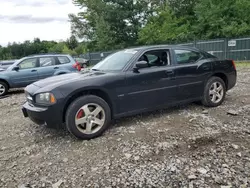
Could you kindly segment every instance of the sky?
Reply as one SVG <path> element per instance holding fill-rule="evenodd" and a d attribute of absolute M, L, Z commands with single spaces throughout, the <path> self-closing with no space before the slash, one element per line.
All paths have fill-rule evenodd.
<path fill-rule="evenodd" d="M 55 40 L 57 41 L 64 40 L 70 37 L 70 24 L 68 20 L 68 13 L 75 13 L 79 12 L 79 8 L 72 4 L 72 0 L 0 0 L 0 45 L 5 46 L 10 42 L 22 42 L 26 40 L 32 40 L 37 37 L 43 40 Z"/>

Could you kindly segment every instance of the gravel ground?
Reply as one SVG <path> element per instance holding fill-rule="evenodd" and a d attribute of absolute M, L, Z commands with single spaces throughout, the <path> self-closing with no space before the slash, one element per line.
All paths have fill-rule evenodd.
<path fill-rule="evenodd" d="M 9 97 L 0 100 L 0 183 L 0 187 L 51 187 L 55 188 L 62 187 L 190 187 L 219 187 L 223 188 L 236 187 L 250 187 L 250 69 L 243 69 L 238 72 L 238 82 L 236 87 L 228 92 L 225 103 L 217 108 L 205 108 L 196 104 L 191 104 L 184 106 L 122 119 L 113 124 L 111 128 L 101 137 L 90 141 L 81 141 L 77 140 L 64 130 L 52 130 L 45 127 L 35 125 L 28 119 L 23 118 L 21 111 L 21 105 L 26 101 L 22 91 L 13 91 Z"/>

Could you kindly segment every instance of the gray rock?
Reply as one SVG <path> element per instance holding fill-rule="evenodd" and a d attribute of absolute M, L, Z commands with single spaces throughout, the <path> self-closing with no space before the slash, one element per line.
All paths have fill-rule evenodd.
<path fill-rule="evenodd" d="M 52 183 L 52 188 L 59 188 L 62 184 L 64 182 L 61 178 L 59 181 L 53 184 Z"/>
<path fill-rule="evenodd" d="M 201 168 L 197 169 L 198 172 L 202 174 L 206 174 L 207 172 L 208 171 L 204 168 Z"/>
<path fill-rule="evenodd" d="M 190 180 L 195 180 L 197 178 L 196 175 L 192 175 L 194 174 L 188 176 L 189 181 Z"/>
<path fill-rule="evenodd" d="M 22 184 L 18 185 L 18 188 L 29 188 L 31 186 L 28 184 Z"/>
<path fill-rule="evenodd" d="M 121 140 L 121 138 L 118 138 L 117 141 L 120 142 Z"/>
<path fill-rule="evenodd" d="M 139 156 L 135 156 L 134 159 L 136 161 L 137 161 L 141 158 Z"/>
<path fill-rule="evenodd" d="M 171 172 L 176 172 L 177 170 L 178 169 L 174 166 L 173 165 L 170 169 Z"/>
<path fill-rule="evenodd" d="M 235 116 L 239 115 L 238 114 L 238 112 L 234 110 L 231 110 L 227 111 L 227 114 Z"/>
<path fill-rule="evenodd" d="M 242 155 L 241 152 L 237 152 L 239 153 L 235 154 L 239 157 L 243 156 Z"/>
<path fill-rule="evenodd" d="M 230 145 L 235 149 L 237 149 L 235 150 L 239 149 L 239 146 L 235 144 Z"/>
<path fill-rule="evenodd" d="M 64 163 L 68 162 L 68 158 L 64 158 L 63 161 Z"/>
<path fill-rule="evenodd" d="M 208 114 L 208 110 L 204 110 L 203 109 L 202 114 Z"/>
<path fill-rule="evenodd" d="M 125 152 L 125 156 L 127 159 L 131 158 L 132 154 L 126 153 Z"/>

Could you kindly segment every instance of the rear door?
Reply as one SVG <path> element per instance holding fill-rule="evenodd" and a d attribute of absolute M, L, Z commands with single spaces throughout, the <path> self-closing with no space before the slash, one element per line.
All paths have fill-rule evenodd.
<path fill-rule="evenodd" d="M 22 61 L 16 66 L 20 67 L 18 71 L 12 70 L 10 74 L 10 78 L 15 88 L 16 87 L 24 87 L 38 80 L 38 59 L 36 58 L 29 58 Z"/>
<path fill-rule="evenodd" d="M 40 66 L 38 70 L 39 79 L 43 79 L 54 75 L 55 72 L 58 68 L 56 61 L 56 58 L 51 56 L 52 57 L 41 57 L 37 58 L 40 60 L 38 60 L 39 62 L 39 66 Z"/>
<path fill-rule="evenodd" d="M 201 54 L 198 50 L 182 49 L 174 49 L 174 58 L 176 66 L 175 71 L 176 76 L 176 80 L 178 84 L 178 97 L 180 101 L 182 101 L 199 98 L 203 95 L 204 87 L 204 83 L 206 79 L 211 73 L 212 70 L 211 63 L 204 58 L 202 52 Z"/>

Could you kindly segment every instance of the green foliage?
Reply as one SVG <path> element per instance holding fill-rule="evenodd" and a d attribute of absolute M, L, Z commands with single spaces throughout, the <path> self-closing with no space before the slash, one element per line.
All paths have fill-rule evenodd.
<path fill-rule="evenodd" d="M 32 41 L 26 41 L 22 43 L 15 43 L 10 44 L 9 43 L 7 47 L 4 47 L 0 46 L 0 60 L 14 59 L 18 59 L 26 56 L 34 54 L 47 53 L 63 53 L 73 55 L 78 55 L 83 54 L 86 50 L 86 45 L 85 48 L 82 44 L 78 44 L 78 41 L 74 38 L 76 37 L 72 37 L 65 42 L 64 42 L 46 41 L 42 41 L 38 38 L 36 38 Z"/>
<path fill-rule="evenodd" d="M 145 44 L 156 44 L 168 42 L 176 42 L 185 41 L 189 39 L 190 37 L 189 28 L 190 28 L 189 24 L 182 24 L 184 20 L 185 19 L 181 17 L 177 18 L 173 13 L 167 5 L 159 14 L 150 18 L 146 26 L 140 31 L 139 35 L 139 39 L 140 43 Z"/>
<path fill-rule="evenodd" d="M 250 0 L 219 0 L 221 1 L 213 0 L 203 0 L 195 7 L 195 11 L 198 20 L 197 24 L 194 28 L 197 35 L 200 38 L 208 39 L 213 38 L 230 37 L 234 37 L 250 35 L 250 16 L 249 12 L 250 8 Z"/>
<path fill-rule="evenodd" d="M 73 50 L 78 46 L 78 42 L 75 36 L 72 35 L 69 39 L 67 39 L 66 43 L 67 47 L 71 50 Z"/>
<path fill-rule="evenodd" d="M 32 54 L 52 52 L 63 53 L 67 53 L 73 55 L 79 55 L 88 51 L 103 51 L 123 48 L 136 45 L 188 42 L 189 40 L 199 39 L 230 38 L 250 36 L 250 0 L 153 0 L 73 0 L 76 6 L 80 6 L 82 8 L 80 13 L 76 14 L 70 14 L 69 17 L 71 24 L 72 36 L 64 42 L 42 41 L 38 38 L 31 41 L 26 41 L 22 43 L 14 43 L 10 44 L 6 47 L 0 47 L 0 59 L 11 59 L 18 58 Z M 77 38 L 81 39 L 84 43 L 78 43 Z"/>
<path fill-rule="evenodd" d="M 82 7 L 82 12 L 76 15 L 69 15 L 72 26 L 72 33 L 88 42 L 87 48 L 91 51 L 96 50 L 105 50 L 121 48 L 136 45 L 184 42 L 196 39 L 206 39 L 230 37 L 240 37 L 250 35 L 250 1 L 248 0 L 160 0 L 74 0 L 75 5 Z"/>
<path fill-rule="evenodd" d="M 76 54 L 79 55 L 87 53 L 87 47 L 84 43 L 80 43 L 75 49 Z"/>
<path fill-rule="evenodd" d="M 117 0 L 74 0 L 75 4 L 84 7 L 81 12 L 76 15 L 70 15 L 69 17 L 71 21 L 72 27 L 72 33 L 80 38 L 84 39 L 89 42 L 88 47 L 91 50 L 107 50 L 126 47 L 137 44 L 138 33 L 142 26 L 145 22 L 147 17 L 152 11 L 148 4 L 157 4 L 160 0 Z"/>

